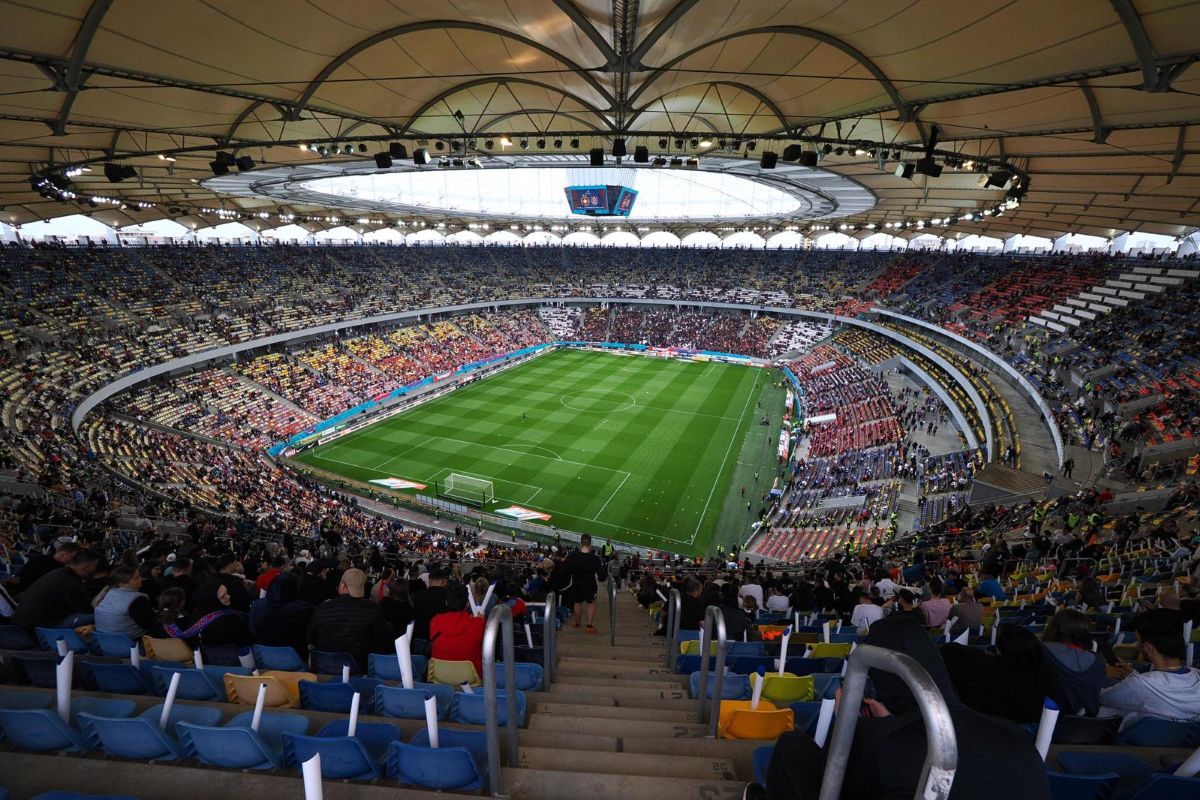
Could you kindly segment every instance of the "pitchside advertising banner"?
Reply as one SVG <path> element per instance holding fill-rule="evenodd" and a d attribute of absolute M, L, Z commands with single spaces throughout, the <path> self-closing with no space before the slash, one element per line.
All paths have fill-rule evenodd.
<path fill-rule="evenodd" d="M 370 479 L 370 483 L 384 486 L 390 489 L 397 490 L 410 489 L 423 490 L 427 488 L 427 484 L 400 478 L 390 477 L 381 479 Z"/>
<path fill-rule="evenodd" d="M 495 513 L 516 519 L 522 521 L 547 521 L 551 519 L 551 515 L 529 509 L 519 506 L 514 505 L 506 508 L 496 509 Z"/>

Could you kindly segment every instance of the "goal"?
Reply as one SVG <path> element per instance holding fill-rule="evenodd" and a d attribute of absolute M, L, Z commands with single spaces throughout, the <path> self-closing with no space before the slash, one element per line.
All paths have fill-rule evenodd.
<path fill-rule="evenodd" d="M 491 481 L 456 473 L 452 473 L 443 481 L 441 495 L 453 498 L 481 506 L 494 500 L 494 487 Z"/>

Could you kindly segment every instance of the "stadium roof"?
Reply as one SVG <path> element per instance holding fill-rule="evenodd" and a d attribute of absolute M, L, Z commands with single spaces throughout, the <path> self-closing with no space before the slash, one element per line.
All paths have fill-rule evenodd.
<path fill-rule="evenodd" d="M 407 0 L 281 0 L 180 2 L 68 0 L 45 4 L 0 0 L 0 221 L 20 223 L 80 212 L 80 203 L 41 195 L 111 198 L 81 210 L 118 227 L 168 216 L 205 225 L 226 221 L 204 208 L 302 216 L 327 209 L 257 198 L 223 198 L 204 185 L 218 150 L 253 159 L 256 167 L 362 161 L 394 141 L 437 154 L 495 155 L 501 135 L 528 139 L 530 152 L 610 152 L 615 137 L 650 147 L 699 157 L 757 159 L 792 144 L 823 151 L 820 167 L 852 178 L 875 193 L 878 203 L 846 220 L 861 225 L 955 217 L 992 208 L 1006 196 L 1003 188 L 982 189 L 969 161 L 1012 174 L 1021 206 L 955 228 L 995 235 L 1081 233 L 1109 237 L 1128 230 L 1182 236 L 1200 226 L 1200 3 L 1171 0 L 1012 0 L 1002 3 L 964 3 L 953 0 L 639 0 L 454 0 L 440 4 Z M 940 177 L 894 175 L 896 150 L 909 164 L 919 159 L 937 126 Z M 112 184 L 104 176 L 104 162 L 132 166 L 137 175 Z M 36 181 L 88 166 L 59 188 Z M 340 148 L 325 157 L 298 144 Z M 258 227 L 284 224 L 273 215 Z"/>

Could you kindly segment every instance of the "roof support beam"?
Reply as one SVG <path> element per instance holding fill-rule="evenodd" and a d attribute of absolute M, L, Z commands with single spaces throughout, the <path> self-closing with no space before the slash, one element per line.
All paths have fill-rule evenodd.
<path fill-rule="evenodd" d="M 606 68 L 611 71 L 618 66 L 618 57 L 612 46 L 605 40 L 603 36 L 571 0 L 554 0 L 554 4 L 591 42 L 605 60 Z"/>
<path fill-rule="evenodd" d="M 1087 103 L 1093 123 L 1093 141 L 1097 144 L 1103 144 L 1107 139 L 1109 131 L 1104 127 L 1101 114 L 1095 94 L 1086 80 L 1079 80 L 1078 85 Z"/>
<path fill-rule="evenodd" d="M 697 4 L 700 0 L 680 0 L 659 23 L 638 45 L 629 58 L 629 69 L 640 70 L 645 69 L 641 61 L 658 41 L 689 11 Z"/>
<path fill-rule="evenodd" d="M 458 93 L 479 86 L 494 84 L 508 86 L 513 84 L 528 85 L 544 89 L 572 100 L 593 113 L 606 122 L 611 131 L 613 127 L 603 111 L 586 100 L 560 88 L 543 82 L 525 78 L 513 77 L 483 77 L 455 85 L 439 93 L 424 103 L 410 118 L 400 131 L 400 135 L 408 135 L 419 132 L 412 127 L 426 112 L 439 103 Z"/>
<path fill-rule="evenodd" d="M 1179 128 L 1176 147 L 1172 162 L 1171 170 L 1166 180 L 1166 184 L 1170 184 L 1179 173 L 1184 157 L 1184 148 L 1188 125 L 1181 125 Z"/>
<path fill-rule="evenodd" d="M 1150 92 L 1164 92 L 1169 90 L 1172 82 L 1179 74 L 1173 69 L 1160 69 L 1157 63 L 1155 52 L 1132 0 L 1111 0 L 1111 4 L 1125 28 L 1138 61 L 1143 78 L 1143 90 Z"/>
<path fill-rule="evenodd" d="M 71 110 L 84 81 L 83 66 L 87 53 L 105 15 L 112 4 L 112 0 L 94 0 L 76 35 L 71 54 L 63 70 L 61 88 L 66 94 L 52 130 L 56 136 L 65 136 L 65 126 Z"/>
<path fill-rule="evenodd" d="M 790 127 L 788 120 L 778 105 L 762 92 L 754 87 L 742 83 L 729 81 L 704 81 L 681 87 L 647 101 L 643 106 L 635 110 L 626 127 L 631 126 L 634 121 L 652 105 L 663 100 L 668 94 L 696 86 L 727 86 L 744 92 L 754 97 L 778 119 L 782 130 L 786 130 Z M 736 134 L 740 132 L 731 129 L 730 133 Z"/>

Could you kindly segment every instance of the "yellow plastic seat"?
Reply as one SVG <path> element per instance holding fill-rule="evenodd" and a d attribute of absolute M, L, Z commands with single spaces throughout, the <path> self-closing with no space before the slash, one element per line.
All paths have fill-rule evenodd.
<path fill-rule="evenodd" d="M 683 655 L 701 655 L 701 644 L 700 640 L 693 639 L 680 642 L 680 653 Z M 716 656 L 718 647 L 717 641 L 710 641 L 709 656 Z"/>
<path fill-rule="evenodd" d="M 818 642 L 812 646 L 811 658 L 845 658 L 849 656 L 852 648 L 851 643 L 834 643 Z"/>
<path fill-rule="evenodd" d="M 762 700 L 757 710 L 751 709 L 751 701 L 722 701 L 718 724 L 718 734 L 720 738 L 763 740 L 775 740 L 782 734 L 795 728 L 794 713 L 790 708 L 778 709 L 769 701 Z"/>
<path fill-rule="evenodd" d="M 749 675 L 752 691 L 760 679 L 765 681 L 761 698 L 784 705 L 800 701 L 812 701 L 814 697 L 814 678 L 810 675 L 798 676 L 787 673 L 781 676 L 777 674 L 768 674 L 762 677 L 756 673 Z"/>
<path fill-rule="evenodd" d="M 193 651 L 184 640 L 171 638 L 155 638 L 148 636 L 142 636 L 142 642 L 144 651 L 147 659 L 183 663 L 193 663 L 194 659 Z"/>
<path fill-rule="evenodd" d="M 473 663 L 469 661 L 453 661 L 431 658 L 428 663 L 427 678 L 428 682 L 449 685 L 457 687 L 466 682 L 473 687 L 482 686 L 482 681 Z"/>
<path fill-rule="evenodd" d="M 314 673 L 299 671 L 265 670 L 260 673 L 261 676 L 274 678 L 282 687 L 290 699 L 292 705 L 298 706 L 300 694 L 299 683 L 303 681 L 317 682 L 318 678 Z"/>
<path fill-rule="evenodd" d="M 230 703 L 255 706 L 260 686 L 266 684 L 267 690 L 264 705 L 270 708 L 289 708 L 296 705 L 281 682 L 272 676 L 244 676 L 226 672 L 224 679 L 226 694 Z"/>

